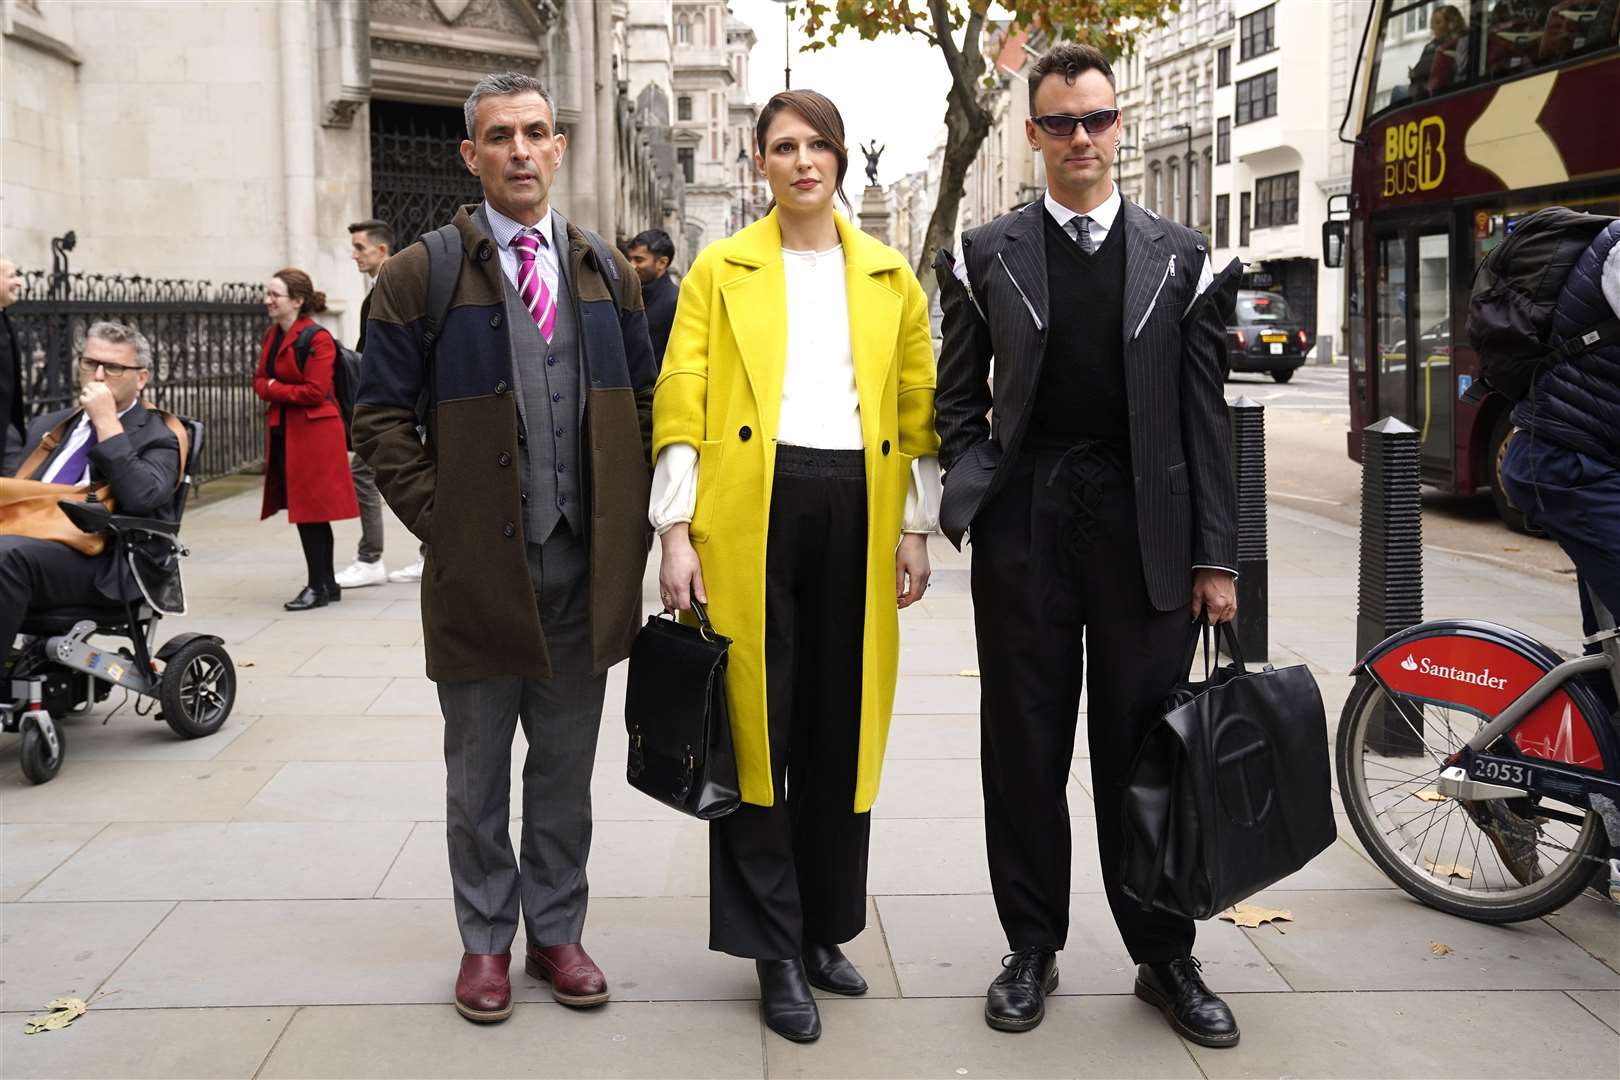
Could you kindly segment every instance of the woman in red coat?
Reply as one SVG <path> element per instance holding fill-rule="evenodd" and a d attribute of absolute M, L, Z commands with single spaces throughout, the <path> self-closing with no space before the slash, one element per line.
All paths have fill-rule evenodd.
<path fill-rule="evenodd" d="M 255 393 L 267 403 L 267 451 L 262 519 L 286 508 L 290 520 L 297 526 L 308 570 L 306 587 L 283 607 L 291 611 L 306 610 L 342 600 L 333 565 L 334 539 L 330 522 L 358 517 L 359 509 L 350 471 L 344 424 L 334 393 L 335 344 L 332 336 L 309 317 L 326 309 L 324 293 L 316 292 L 308 275 L 298 269 L 283 269 L 267 282 L 263 301 L 272 323 L 265 334 L 254 382 Z M 301 365 L 295 343 L 306 329 L 314 329 Z"/>

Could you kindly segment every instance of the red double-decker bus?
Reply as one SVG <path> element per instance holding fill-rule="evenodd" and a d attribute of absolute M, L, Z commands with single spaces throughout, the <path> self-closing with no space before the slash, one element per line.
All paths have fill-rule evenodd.
<path fill-rule="evenodd" d="M 1324 261 L 1345 266 L 1350 413 L 1349 455 L 1360 461 L 1362 428 L 1385 416 L 1395 416 L 1421 431 L 1422 480 L 1443 492 L 1462 494 L 1489 491 L 1508 524 L 1523 527 L 1501 490 L 1498 463 L 1510 432 L 1507 403 L 1493 395 L 1476 405 L 1460 400 L 1480 370 L 1464 330 L 1475 268 L 1524 215 L 1556 205 L 1620 215 L 1620 0 L 1374 0 L 1346 125 L 1356 132 L 1351 196 L 1336 196 L 1334 219 L 1324 226 Z"/>

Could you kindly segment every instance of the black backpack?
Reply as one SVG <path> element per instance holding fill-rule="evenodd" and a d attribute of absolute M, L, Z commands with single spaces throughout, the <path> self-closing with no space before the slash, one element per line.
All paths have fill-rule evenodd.
<path fill-rule="evenodd" d="M 304 370 L 315 335 L 325 333 L 332 338 L 335 354 L 332 396 L 338 406 L 344 424 L 346 445 L 352 449 L 351 432 L 355 403 L 360 384 L 361 355 L 339 342 L 322 327 L 314 325 L 304 328 L 294 342 L 295 356 L 300 372 Z"/>
<path fill-rule="evenodd" d="M 1487 388 L 1515 402 L 1528 397 L 1537 372 L 1542 368 L 1611 340 L 1620 327 L 1613 319 L 1569 340 L 1553 342 L 1552 321 L 1557 300 L 1572 268 L 1597 236 L 1615 218 L 1574 211 L 1563 207 L 1544 208 L 1515 223 L 1510 235 L 1489 253 L 1477 269 L 1465 329 L 1481 364 L 1481 379 L 1464 396 L 1465 401 L 1478 402 Z"/>
<path fill-rule="evenodd" d="M 416 407 L 418 427 L 425 432 L 427 425 L 429 390 L 433 383 L 432 371 L 435 345 L 452 301 L 462 268 L 463 258 L 461 234 L 454 224 L 447 224 L 421 236 L 429 257 L 429 283 L 427 303 L 421 326 L 420 345 L 429 373 Z M 593 230 L 582 229 L 607 283 L 615 308 L 621 310 L 620 271 L 604 240 Z"/>

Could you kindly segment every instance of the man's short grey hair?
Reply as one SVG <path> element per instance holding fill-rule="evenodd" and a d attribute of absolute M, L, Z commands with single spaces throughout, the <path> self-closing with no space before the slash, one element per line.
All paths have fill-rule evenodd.
<path fill-rule="evenodd" d="M 126 344 L 132 346 L 135 352 L 138 366 L 144 368 L 151 368 L 152 354 L 150 343 L 146 336 L 134 327 L 127 324 L 110 321 L 98 321 L 90 326 L 86 335 L 87 339 L 93 338 L 116 344 Z"/>
<path fill-rule="evenodd" d="M 464 118 L 468 140 L 474 140 L 476 119 L 479 102 L 485 97 L 501 97 L 530 92 L 539 94 L 547 105 L 554 133 L 557 127 L 556 111 L 552 96 L 539 80 L 519 72 L 507 72 L 487 75 L 478 82 L 464 103 Z"/>

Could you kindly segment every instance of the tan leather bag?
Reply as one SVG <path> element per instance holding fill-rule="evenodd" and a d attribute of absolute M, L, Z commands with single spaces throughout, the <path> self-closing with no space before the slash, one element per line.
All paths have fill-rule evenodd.
<path fill-rule="evenodd" d="M 58 541 L 83 554 L 93 556 L 101 554 L 107 545 L 105 535 L 81 532 L 59 507 L 58 500 L 86 501 L 92 489 L 90 485 L 69 485 L 17 478 L 36 473 L 66 433 L 65 422 L 44 435 L 40 444 L 18 469 L 17 477 L 0 479 L 0 534 Z M 180 443 L 180 474 L 183 479 L 189 450 L 189 434 L 174 414 L 146 406 L 160 417 Z M 108 484 L 101 484 L 94 487 L 96 498 L 110 509 L 116 509 Z"/>

